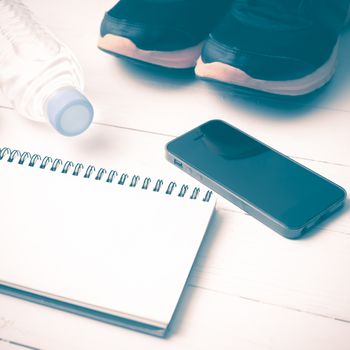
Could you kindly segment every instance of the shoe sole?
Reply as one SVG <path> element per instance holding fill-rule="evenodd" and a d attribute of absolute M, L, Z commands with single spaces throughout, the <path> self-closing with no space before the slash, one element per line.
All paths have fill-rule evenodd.
<path fill-rule="evenodd" d="M 304 77 L 295 80 L 275 81 L 256 79 L 250 76 L 242 70 L 221 62 L 204 63 L 200 57 L 195 68 L 195 73 L 198 77 L 202 78 L 240 86 L 269 93 L 281 95 L 296 96 L 308 94 L 320 88 L 328 82 L 332 77 L 335 71 L 337 59 L 338 47 L 338 43 L 337 43 L 329 59 L 320 67 L 312 73 Z"/>
<path fill-rule="evenodd" d="M 143 50 L 137 47 L 131 40 L 124 37 L 111 34 L 107 34 L 104 36 L 99 38 L 98 43 L 98 47 L 102 50 L 111 54 L 123 56 L 144 62 L 168 68 L 181 69 L 186 69 L 194 67 L 201 53 L 203 42 L 195 46 L 181 50 L 171 51 L 157 51 Z"/>

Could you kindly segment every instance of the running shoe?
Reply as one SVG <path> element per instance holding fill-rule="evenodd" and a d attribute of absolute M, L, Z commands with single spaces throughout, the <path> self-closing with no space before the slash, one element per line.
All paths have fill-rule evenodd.
<path fill-rule="evenodd" d="M 100 30 L 101 37 L 98 42 L 98 47 L 106 52 L 165 67 L 184 69 L 194 67 L 200 54 L 203 43 L 215 26 L 229 10 L 232 0 L 120 0 L 114 7 L 105 14 Z"/>
<path fill-rule="evenodd" d="M 210 35 L 208 40 L 204 46 L 195 70 L 197 76 L 237 85 L 270 93 L 284 95 L 302 95 L 312 92 L 327 83 L 335 72 L 339 38 L 340 33 L 347 19 L 349 0 L 235 0 L 230 10 L 221 22 Z"/>

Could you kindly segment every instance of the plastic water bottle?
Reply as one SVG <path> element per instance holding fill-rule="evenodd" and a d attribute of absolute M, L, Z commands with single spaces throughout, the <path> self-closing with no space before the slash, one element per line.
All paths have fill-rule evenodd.
<path fill-rule="evenodd" d="M 83 87 L 82 71 L 78 62 L 70 50 L 58 40 L 45 28 L 37 22 L 29 9 L 19 0 L 0 0 L 0 89 L 9 99 L 18 113 L 33 120 L 42 121 L 48 120 L 57 131 L 66 136 L 78 135 L 88 128 L 93 118 L 93 107 L 82 93 Z"/>

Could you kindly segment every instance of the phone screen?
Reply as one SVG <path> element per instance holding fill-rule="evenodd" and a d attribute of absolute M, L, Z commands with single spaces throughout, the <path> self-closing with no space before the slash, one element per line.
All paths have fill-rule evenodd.
<path fill-rule="evenodd" d="M 238 196 L 255 207 L 291 227 L 299 227 L 319 213 L 325 210 L 333 204 L 343 200 L 346 194 L 342 188 L 302 166 L 237 129 L 219 120 L 213 120 L 176 139 L 168 144 L 168 151 L 173 155 L 184 162 L 197 171 L 214 181 L 222 187 Z"/>

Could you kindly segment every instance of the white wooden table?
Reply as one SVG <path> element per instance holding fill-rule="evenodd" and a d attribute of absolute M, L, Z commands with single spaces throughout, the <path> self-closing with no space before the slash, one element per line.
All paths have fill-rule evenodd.
<path fill-rule="evenodd" d="M 38 349 L 153 349 L 203 349 L 346 350 L 350 350 L 350 220 L 349 201 L 343 211 L 321 225 L 319 229 L 296 241 L 288 240 L 276 234 L 223 199 L 219 199 L 214 217 L 166 339 L 160 339 L 9 297 L 0 294 L 0 350 Z M 98 0 L 94 1 L 72 0 L 50 1 L 26 0 L 28 5 L 46 25 L 74 50 L 84 69 L 86 80 L 86 92 L 96 109 L 95 125 L 83 136 L 72 139 L 62 138 L 47 126 L 33 123 L 20 117 L 12 110 L 4 97 L 0 96 L 0 140 L 22 149 L 34 148 L 53 155 L 68 151 L 74 159 L 75 150 L 87 149 L 86 160 L 91 156 L 101 160 L 102 166 L 109 162 L 141 166 L 156 172 L 164 169 L 175 174 L 180 172 L 164 160 L 164 144 L 175 136 L 209 119 L 221 118 L 235 125 L 350 190 L 350 32 L 345 32 L 342 40 L 337 73 L 332 82 L 320 92 L 306 98 L 294 99 L 278 99 L 196 80 L 192 75 L 161 73 L 118 60 L 99 51 L 96 46 L 100 22 L 104 12 L 113 5 L 113 0 Z M 16 128 L 25 126 L 30 131 L 30 139 L 16 132 Z M 61 142 L 60 150 L 54 147 L 53 138 Z"/>

